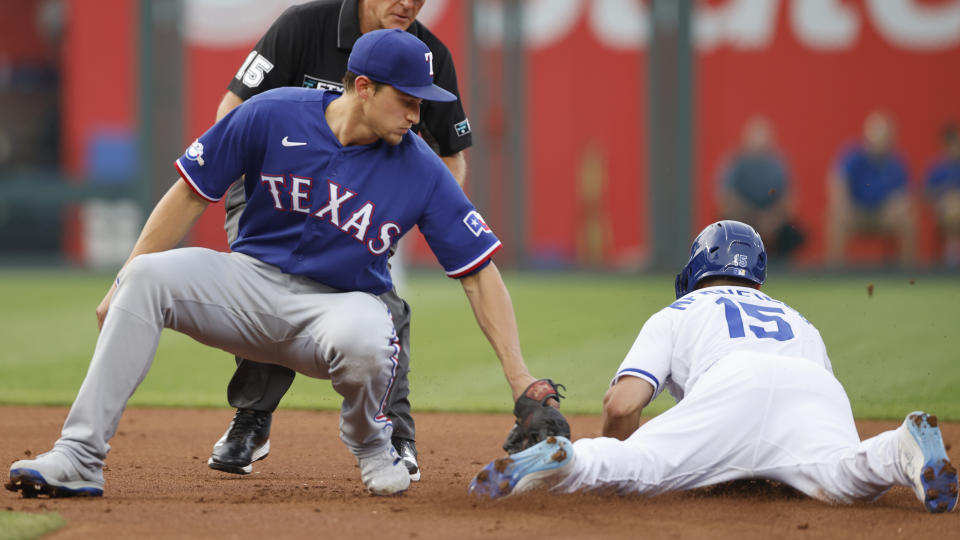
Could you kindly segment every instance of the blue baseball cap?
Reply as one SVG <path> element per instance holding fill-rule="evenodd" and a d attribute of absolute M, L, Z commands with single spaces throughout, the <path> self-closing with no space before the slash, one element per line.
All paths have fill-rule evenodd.
<path fill-rule="evenodd" d="M 458 100 L 456 95 L 440 87 L 433 84 L 433 55 L 427 45 L 410 33 L 399 29 L 383 29 L 369 32 L 363 35 L 355 42 L 348 60 L 348 70 L 358 75 L 364 75 L 377 82 L 387 84 L 402 92 L 429 101 L 449 102 Z"/>

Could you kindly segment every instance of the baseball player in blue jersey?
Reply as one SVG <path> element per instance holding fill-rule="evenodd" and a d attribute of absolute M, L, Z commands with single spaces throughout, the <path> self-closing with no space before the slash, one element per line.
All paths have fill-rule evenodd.
<path fill-rule="evenodd" d="M 601 489 L 619 493 L 655 494 L 701 487 L 737 479 L 760 478 L 783 482 L 814 498 L 839 503 L 876 499 L 893 485 L 911 486 L 927 511 L 935 514 L 955 509 L 958 496 L 957 471 L 947 457 L 935 415 L 911 412 L 900 427 L 860 441 L 847 396 L 834 375 L 821 336 L 814 326 L 789 306 L 759 291 L 766 275 L 766 254 L 760 237 L 748 224 L 722 220 L 707 227 L 693 243 L 690 259 L 676 279 L 677 300 L 647 320 L 615 375 L 604 400 L 602 437 L 571 442 L 563 437 L 552 437 L 522 452 L 492 462 L 481 470 L 469 487 L 474 494 L 495 498 L 540 487 L 560 492 Z M 677 405 L 640 426 L 641 409 L 665 389 L 677 400 Z"/>
<path fill-rule="evenodd" d="M 270 89 L 287 86 L 297 86 L 342 91 L 341 82 L 353 44 L 363 33 L 378 29 L 400 28 L 409 32 L 425 43 L 433 54 L 434 84 L 459 96 L 456 71 L 451 53 L 443 42 L 416 19 L 426 0 L 314 0 L 291 6 L 271 25 L 239 67 L 217 109 L 218 120 L 244 101 Z M 273 414 L 295 378 L 295 372 L 283 366 L 253 362 L 237 356 L 237 368 L 227 387 L 228 403 L 237 410 L 225 433 L 214 445 L 208 463 L 210 468 L 236 474 L 249 474 L 253 469 L 253 463 L 267 457 L 272 450 L 269 437 Z M 399 369 L 385 411 L 393 425 L 393 445 L 407 467 L 412 481 L 420 480 L 422 469 L 418 461 L 415 420 L 411 409 L 409 375 L 411 363 L 411 306 L 398 295 L 397 287 L 379 296 L 391 312 L 400 342 Z M 473 143 L 463 102 L 456 100 L 447 102 L 426 101 L 421 104 L 420 123 L 410 128 L 428 141 L 462 186 L 466 178 L 465 150 Z M 230 244 L 236 238 L 239 218 L 247 201 L 243 182 L 237 181 L 222 198 L 226 216 L 224 226 Z M 403 264 L 394 256 L 391 268 L 396 286 Z"/>
<path fill-rule="evenodd" d="M 408 131 L 418 120 L 421 100 L 452 100 L 455 96 L 433 84 L 430 49 L 414 36 L 398 29 L 367 33 L 356 42 L 348 62 L 344 94 L 299 88 L 280 88 L 253 97 L 208 130 L 175 162 L 181 177 L 155 207 L 127 263 L 98 309 L 102 327 L 89 370 L 53 450 L 32 459 L 12 463 L 8 487 L 30 496 L 102 495 L 103 464 L 125 404 L 149 370 L 162 328 L 172 328 L 203 343 L 257 361 L 281 364 L 309 376 L 328 379 L 343 398 L 339 436 L 358 460 L 362 482 L 375 495 L 389 495 L 406 491 L 411 479 L 390 442 L 392 426 L 383 409 L 396 375 L 398 343 L 389 312 L 377 295 L 391 288 L 387 259 L 391 245 L 417 225 L 448 275 L 460 279 L 481 327 L 496 352 L 516 400 L 534 380 L 523 363 L 511 301 L 491 256 L 501 245 L 441 161 L 422 140 Z M 231 254 L 198 248 L 173 249 L 209 204 L 220 199 L 235 179 L 244 176 L 247 204 Z"/>

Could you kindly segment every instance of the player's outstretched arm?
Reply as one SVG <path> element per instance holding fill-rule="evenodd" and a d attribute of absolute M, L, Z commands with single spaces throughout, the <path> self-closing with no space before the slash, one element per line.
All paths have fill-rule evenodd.
<path fill-rule="evenodd" d="M 133 249 L 124 266 L 137 256 L 141 254 L 164 251 L 177 246 L 210 203 L 197 195 L 184 181 L 178 179 L 158 203 L 150 215 Z M 98 324 L 101 328 L 117 285 L 115 281 L 110 289 L 96 309 Z"/>
<path fill-rule="evenodd" d="M 506 377 L 511 387 L 514 401 L 521 395 L 526 388 L 536 380 L 529 372 L 523 360 L 519 342 L 518 331 L 511 299 L 500 274 L 494 263 L 490 262 L 485 268 L 460 280 L 481 329 L 487 337 L 500 361 Z"/>
<path fill-rule="evenodd" d="M 603 413 L 602 436 L 624 440 L 638 429 L 642 409 L 649 402 L 653 395 L 654 389 L 650 383 L 637 377 L 623 376 L 605 394 L 603 402 Z"/>

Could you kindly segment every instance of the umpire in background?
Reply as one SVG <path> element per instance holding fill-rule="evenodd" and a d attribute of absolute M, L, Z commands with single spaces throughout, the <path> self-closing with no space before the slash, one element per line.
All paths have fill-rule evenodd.
<path fill-rule="evenodd" d="M 415 18 L 426 0 L 320 0 L 290 7 L 271 26 L 242 64 L 217 109 L 217 120 L 254 95 L 277 87 L 296 86 L 342 91 L 341 80 L 347 69 L 347 61 L 354 43 L 362 34 L 379 29 L 402 28 L 423 41 L 433 53 L 434 79 L 437 85 L 459 96 L 455 68 L 449 51 L 443 43 Z M 260 363 L 236 357 L 237 368 L 228 386 L 228 401 L 237 411 L 225 434 L 214 446 L 208 465 L 213 469 L 240 474 L 251 473 L 253 462 L 265 458 L 269 452 L 269 436 L 272 414 L 294 379 L 295 371 L 278 365 Z M 386 410 L 394 426 L 392 443 L 407 467 L 412 481 L 421 479 L 415 443 L 415 424 L 410 412 L 409 393 L 410 339 L 410 307 L 393 289 L 379 296 L 389 308 L 400 341 L 399 370 Z M 413 128 L 431 144 L 462 187 L 465 181 L 466 164 L 463 152 L 472 142 L 470 127 L 460 99 L 451 103 L 423 102 L 420 123 Z M 230 242 L 236 238 L 239 219 L 246 202 L 242 182 L 236 182 L 224 197 L 226 212 L 225 228 Z"/>

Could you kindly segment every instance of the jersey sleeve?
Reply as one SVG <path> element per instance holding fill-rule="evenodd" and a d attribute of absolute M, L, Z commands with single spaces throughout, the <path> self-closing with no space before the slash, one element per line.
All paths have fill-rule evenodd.
<path fill-rule="evenodd" d="M 251 130 L 256 103 L 247 102 L 231 111 L 190 145 L 181 157 L 176 160 L 175 166 L 181 176 L 199 196 L 211 202 L 218 202 L 230 186 L 245 172 L 250 159 L 262 153 L 262 148 L 251 144 L 247 135 Z"/>
<path fill-rule="evenodd" d="M 465 112 L 458 87 L 457 76 L 452 57 L 444 47 L 441 54 L 437 54 L 435 69 L 435 84 L 449 91 L 457 96 L 458 100 L 451 102 L 425 102 L 422 107 L 422 120 L 423 126 L 437 145 L 438 153 L 442 156 L 450 156 L 472 146 L 472 135 L 470 125 Z"/>
<path fill-rule="evenodd" d="M 297 6 L 292 6 L 285 11 L 269 28 L 246 58 L 229 84 L 228 89 L 244 100 L 270 89 L 295 85 L 293 80 L 297 72 L 293 64 L 302 56 L 298 53 L 304 47 L 305 37 Z"/>
<path fill-rule="evenodd" d="M 500 241 L 467 198 L 449 171 L 435 156 L 438 179 L 418 225 L 429 246 L 448 276 L 452 278 L 460 278 L 472 274 L 487 265 L 491 257 L 501 246 Z"/>
<path fill-rule="evenodd" d="M 651 400 L 655 399 L 664 388 L 664 384 L 670 374 L 670 369 L 673 345 L 673 320 L 662 310 L 653 316 L 644 324 L 631 348 L 625 357 L 612 380 L 611 385 L 621 378 L 627 376 L 638 377 L 648 382 L 655 388 Z"/>

